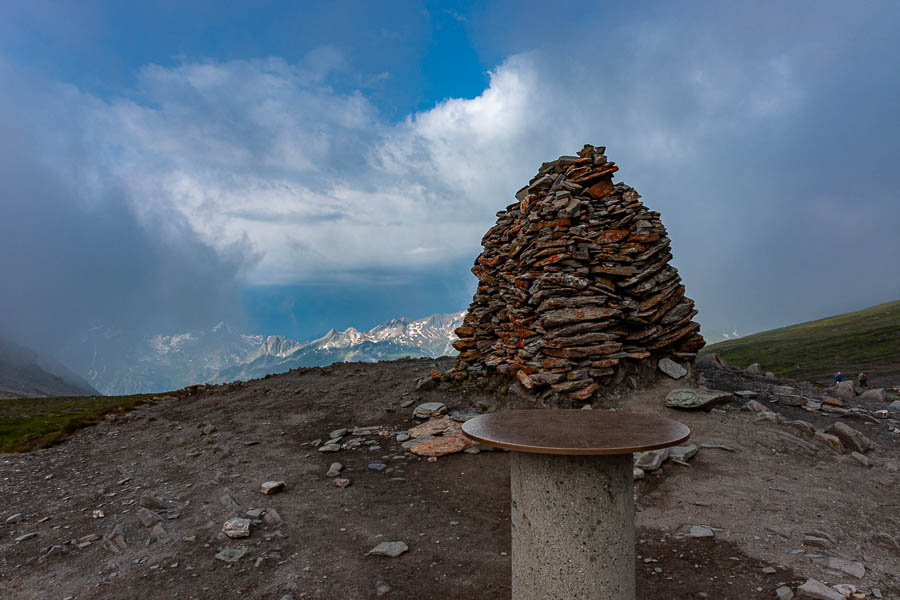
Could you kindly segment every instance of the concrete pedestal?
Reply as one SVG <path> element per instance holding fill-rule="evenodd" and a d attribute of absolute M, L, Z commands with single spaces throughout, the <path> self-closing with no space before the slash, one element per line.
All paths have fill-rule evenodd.
<path fill-rule="evenodd" d="M 463 433 L 476 442 L 511 450 L 512 600 L 635 600 L 634 516 L 632 453 L 674 446 L 688 440 L 691 431 L 684 425 L 657 415 L 610 411 L 566 409 L 533 409 L 481 415 L 462 424 Z"/>
<path fill-rule="evenodd" d="M 511 452 L 512 574 L 512 599 L 520 600 L 635 600 L 635 569 L 633 471 L 631 454 L 581 456 Z"/>

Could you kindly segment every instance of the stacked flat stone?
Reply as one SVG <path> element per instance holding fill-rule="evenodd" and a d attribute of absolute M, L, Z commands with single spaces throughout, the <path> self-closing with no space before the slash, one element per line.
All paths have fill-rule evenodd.
<path fill-rule="evenodd" d="M 675 268 L 671 266 L 670 240 L 657 212 L 646 209 L 634 188 L 611 180 L 618 167 L 605 156 L 605 148 L 587 145 L 575 156 L 566 156 L 542 165 L 536 176 L 516 194 L 517 202 L 497 213 L 498 221 L 482 238 L 483 251 L 472 269 L 479 283 L 463 325 L 457 329 L 458 375 L 494 373 L 516 376 L 524 387 L 537 391 L 546 390 L 574 400 L 588 400 L 602 385 L 621 381 L 633 363 L 662 357 L 693 358 L 704 343 L 693 317 L 697 314 Z"/>

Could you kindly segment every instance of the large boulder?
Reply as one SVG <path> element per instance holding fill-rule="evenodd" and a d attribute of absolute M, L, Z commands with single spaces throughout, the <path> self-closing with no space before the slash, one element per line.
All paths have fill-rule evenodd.
<path fill-rule="evenodd" d="M 838 382 L 833 388 L 829 388 L 829 395 L 845 400 L 853 400 L 857 395 L 853 382 L 849 381 Z"/>
<path fill-rule="evenodd" d="M 682 409 L 707 409 L 713 406 L 727 402 L 733 399 L 733 395 L 728 392 L 714 390 L 700 389 L 690 389 L 683 388 L 670 391 L 667 395 L 665 401 L 667 407 Z"/>
<path fill-rule="evenodd" d="M 871 449 L 873 445 L 871 440 L 859 431 L 842 422 L 839 421 L 834 423 L 825 430 L 825 433 L 833 435 L 839 439 L 845 447 L 863 454 Z"/>
<path fill-rule="evenodd" d="M 698 368 L 706 368 L 711 367 L 724 369 L 728 366 L 718 353 L 708 353 L 710 354 L 705 354 L 697 358 L 695 362 Z"/>
<path fill-rule="evenodd" d="M 755 363 L 746 368 L 746 373 L 757 376 L 763 376 L 765 375 L 763 370 L 759 363 Z"/>
<path fill-rule="evenodd" d="M 889 401 L 888 393 L 882 388 L 872 388 L 874 389 L 869 389 L 860 394 L 858 398 L 861 401 L 874 401 L 885 402 Z"/>

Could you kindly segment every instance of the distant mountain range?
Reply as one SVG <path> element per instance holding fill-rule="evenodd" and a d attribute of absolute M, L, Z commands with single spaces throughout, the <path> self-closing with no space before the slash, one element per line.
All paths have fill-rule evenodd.
<path fill-rule="evenodd" d="M 371 362 L 406 357 L 433 357 L 455 354 L 452 343 L 456 338 L 453 331 L 462 324 L 464 312 L 434 316 L 418 320 L 395 319 L 364 332 L 349 328 L 343 331 L 331 330 L 319 339 L 304 343 L 276 336 L 247 335 L 221 323 L 207 331 L 194 331 L 171 335 L 156 335 L 136 341 L 122 332 L 101 328 L 92 329 L 76 347 L 67 348 L 64 355 L 71 368 L 84 375 L 91 385 L 105 394 L 114 395 L 168 391 L 196 383 L 217 383 L 258 378 L 270 373 L 281 373 L 297 367 L 322 366 L 341 361 Z"/>
<path fill-rule="evenodd" d="M 29 349 L 0 337 L 0 398 L 68 396 L 98 395 L 98 392 L 89 383 L 62 365 Z"/>

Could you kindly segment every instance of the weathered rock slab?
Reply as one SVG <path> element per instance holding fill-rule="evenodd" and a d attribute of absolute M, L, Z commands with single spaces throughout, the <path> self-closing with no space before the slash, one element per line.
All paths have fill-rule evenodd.
<path fill-rule="evenodd" d="M 665 400 L 665 405 L 668 407 L 682 409 L 704 409 L 730 401 L 734 396 L 728 392 L 709 390 L 677 389 L 668 393 Z"/>

